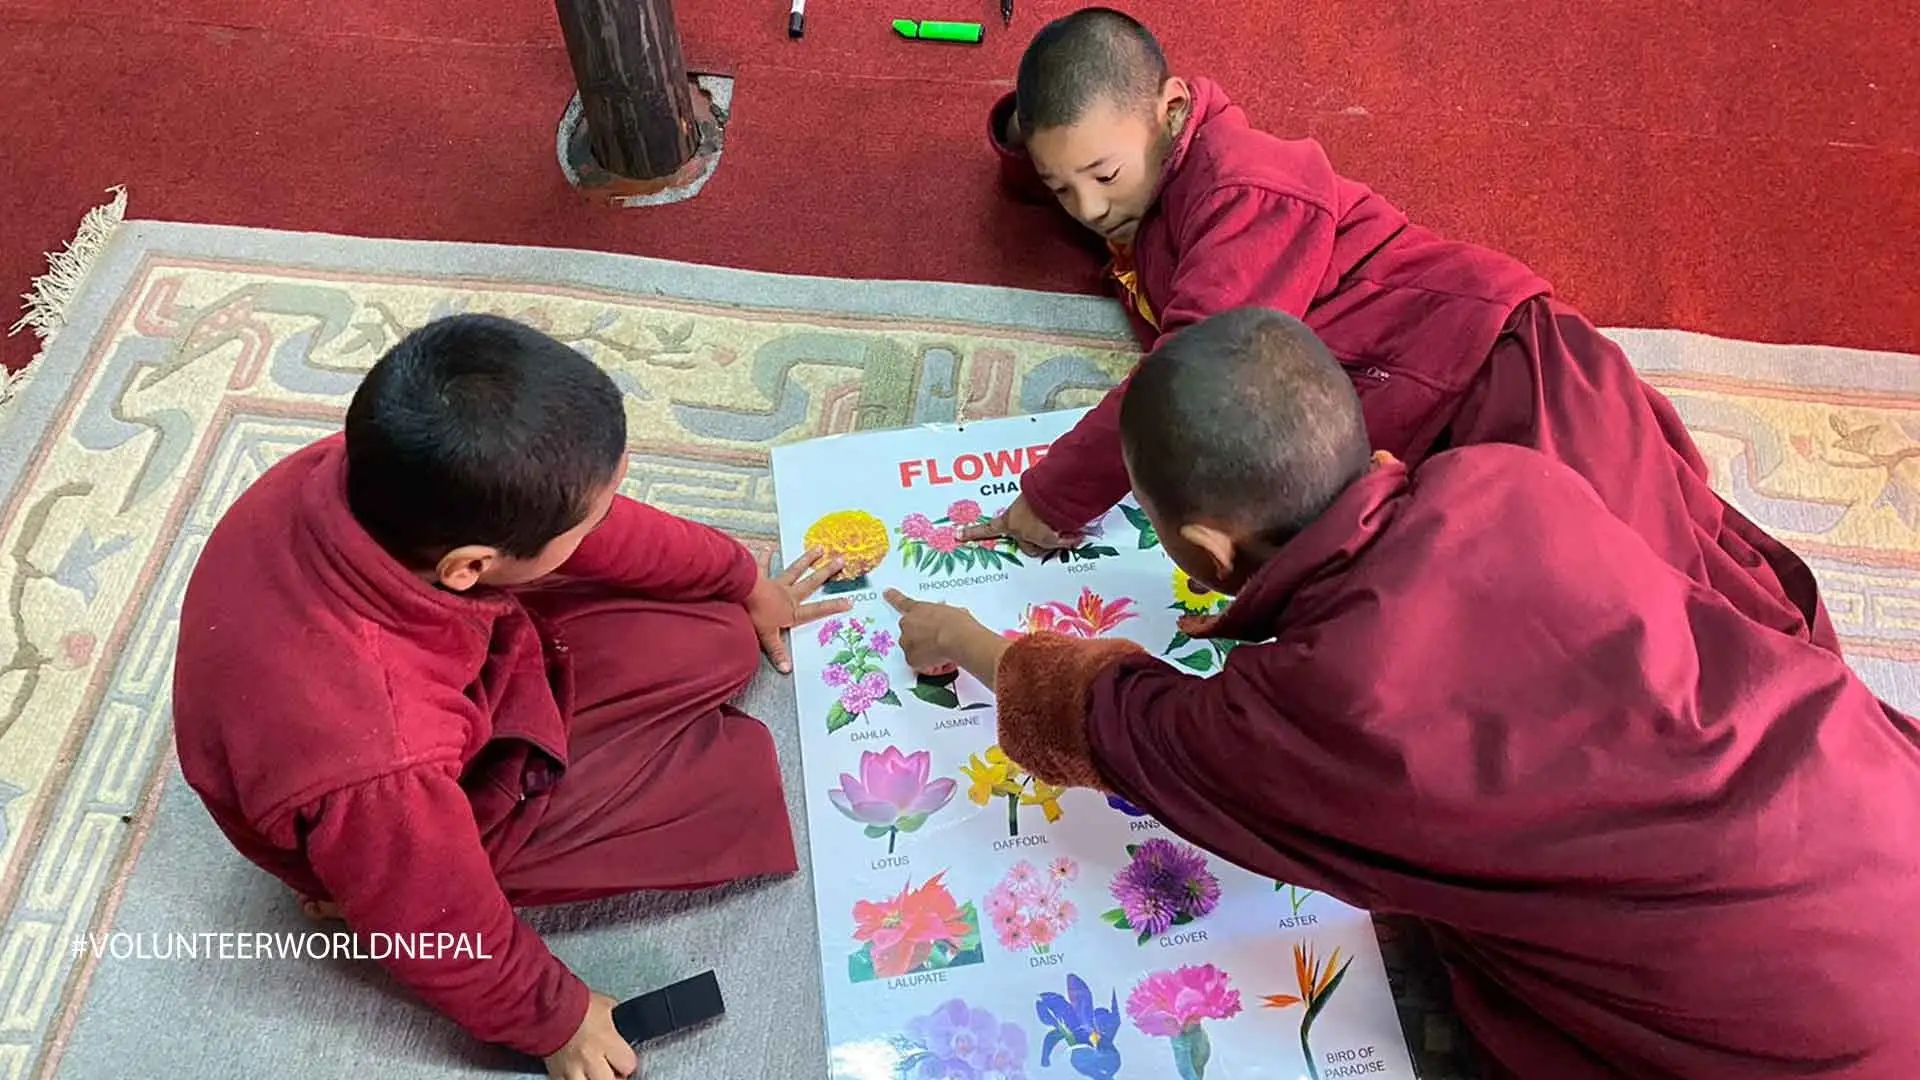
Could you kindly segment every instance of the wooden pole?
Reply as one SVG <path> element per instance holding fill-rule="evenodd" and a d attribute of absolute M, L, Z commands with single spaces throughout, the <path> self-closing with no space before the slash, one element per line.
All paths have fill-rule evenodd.
<path fill-rule="evenodd" d="M 595 159 L 601 168 L 634 181 L 668 178 L 693 158 L 700 144 L 700 133 L 671 0 L 555 0 Z"/>

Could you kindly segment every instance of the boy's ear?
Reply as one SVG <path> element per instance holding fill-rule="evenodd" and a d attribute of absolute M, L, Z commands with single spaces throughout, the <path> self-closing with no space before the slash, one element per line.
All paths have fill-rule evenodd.
<path fill-rule="evenodd" d="M 455 592 L 465 592 L 481 582 L 486 574 L 501 558 L 497 548 L 481 545 L 466 545 L 447 552 L 436 565 L 436 578 L 442 587 Z"/>
<path fill-rule="evenodd" d="M 1178 135 L 1188 120 L 1191 109 L 1192 95 L 1190 86 L 1179 76 L 1170 76 L 1163 85 L 1158 109 L 1159 119 L 1173 135 Z"/>
<path fill-rule="evenodd" d="M 1200 550 L 1211 562 L 1214 572 L 1211 576 L 1213 581 L 1224 582 L 1233 581 L 1233 571 L 1237 561 L 1237 550 L 1233 539 L 1225 532 L 1212 526 L 1203 524 L 1188 524 L 1180 527 L 1179 533 L 1182 538 Z"/>

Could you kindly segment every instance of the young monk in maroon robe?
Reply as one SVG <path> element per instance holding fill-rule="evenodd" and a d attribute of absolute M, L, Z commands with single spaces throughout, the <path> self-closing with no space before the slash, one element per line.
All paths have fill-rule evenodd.
<path fill-rule="evenodd" d="M 1013 185 L 1055 197 L 1069 214 L 1106 239 L 1115 259 L 1110 269 L 1145 345 L 1211 314 L 1247 304 L 1302 317 L 1340 360 L 1360 395 L 1372 443 L 1411 465 L 1445 447 L 1504 441 L 1537 449 L 1573 468 L 1594 485 L 1604 504 L 1668 561 L 1768 626 L 1840 651 L 1812 574 L 1800 559 L 1716 496 L 1704 461 L 1668 400 L 1641 381 L 1618 347 L 1552 294 L 1550 285 L 1512 257 L 1434 235 L 1364 186 L 1337 174 L 1317 142 L 1281 139 L 1255 129 L 1213 81 L 1173 77 L 1156 39 L 1133 18 L 1094 7 L 1057 20 L 1040 31 L 1021 61 L 1015 90 L 993 111 L 990 127 Z M 1032 548 L 1061 547 L 1128 493 L 1116 428 L 1125 386 L 1112 392 L 1022 480 L 1023 493 L 1003 516 L 966 536 L 1010 535 Z"/>
<path fill-rule="evenodd" d="M 1677 570 L 1613 515 L 1574 470 L 1533 449 L 1490 443 L 1439 453 L 1415 470 L 1369 447 L 1361 403 L 1333 358 L 1300 322 L 1277 312 L 1225 312 L 1169 338 L 1139 367 L 1118 419 L 1132 487 L 1174 560 L 1200 583 L 1235 598 L 1219 622 L 1186 631 L 1239 641 L 1216 678 L 1195 677 L 1129 643 L 1036 634 L 1010 643 L 960 610 L 893 594 L 908 662 L 922 672 L 957 664 L 997 689 L 1000 747 L 1041 780 L 1118 794 L 1185 838 L 1256 873 L 1429 925 L 1452 974 L 1458 1010 L 1503 1074 L 1530 1079 L 1831 1077 L 1908 1080 L 1920 1075 L 1920 1030 L 1910 1004 L 1920 959 L 1920 735 L 1829 651 L 1752 622 L 1713 590 Z"/>
<path fill-rule="evenodd" d="M 553 1078 L 601 1080 L 634 1072 L 636 1055 L 612 1027 L 611 998 L 590 991 L 509 907 L 596 898 L 643 888 L 684 889 L 798 869 L 772 738 L 760 723 L 726 704 L 756 672 L 760 646 L 788 671 L 782 630 L 847 606 L 802 603 L 838 567 L 811 555 L 771 580 L 736 540 L 616 494 L 626 466 L 626 424 L 620 394 L 605 372 L 554 339 L 504 319 L 460 315 L 413 332 L 373 367 L 348 408 L 344 432 L 285 458 L 242 494 L 209 537 L 183 600 L 174 689 L 175 730 L 183 774 L 241 853 L 361 933 L 462 935 L 478 956 L 393 959 L 387 966 L 401 982 L 479 1038 L 544 1058 Z"/>

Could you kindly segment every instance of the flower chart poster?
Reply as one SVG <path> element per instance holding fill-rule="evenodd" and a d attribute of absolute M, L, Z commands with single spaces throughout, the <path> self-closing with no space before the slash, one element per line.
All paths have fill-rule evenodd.
<path fill-rule="evenodd" d="M 1077 549 L 1036 560 L 1007 543 L 960 544 L 956 533 L 1015 499 L 1022 474 L 1082 414 L 1079 410 L 969 424 L 839 436 L 774 450 L 782 551 L 790 559 L 816 545 L 845 560 L 845 574 L 828 589 L 855 602 L 850 614 L 795 631 L 793 652 L 833 1080 L 1056 1080 L 1413 1077 L 1369 916 L 1328 897 L 1253 875 L 1192 847 L 1132 806 L 1086 790 L 1060 790 L 1025 774 L 998 749 L 993 697 L 969 675 L 917 679 L 903 661 L 884 589 L 968 607 L 990 628 L 1132 639 L 1197 677 L 1217 673 L 1230 648 L 1180 635 L 1178 617 L 1215 610 L 1221 598 L 1194 592 L 1165 555 L 1143 514 L 1126 504 L 1108 514 Z"/>

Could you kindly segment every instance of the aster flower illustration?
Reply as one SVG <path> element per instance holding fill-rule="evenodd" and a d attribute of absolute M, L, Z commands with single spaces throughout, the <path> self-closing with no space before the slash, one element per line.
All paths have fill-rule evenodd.
<path fill-rule="evenodd" d="M 1121 906 L 1104 913 L 1100 918 L 1116 928 L 1135 932 L 1141 945 L 1175 926 L 1188 924 L 1211 913 L 1218 904 L 1221 890 L 1217 877 L 1208 869 L 1204 855 L 1195 848 L 1162 838 L 1155 838 L 1127 848 L 1130 861 L 1114 878 L 1109 890 Z"/>

